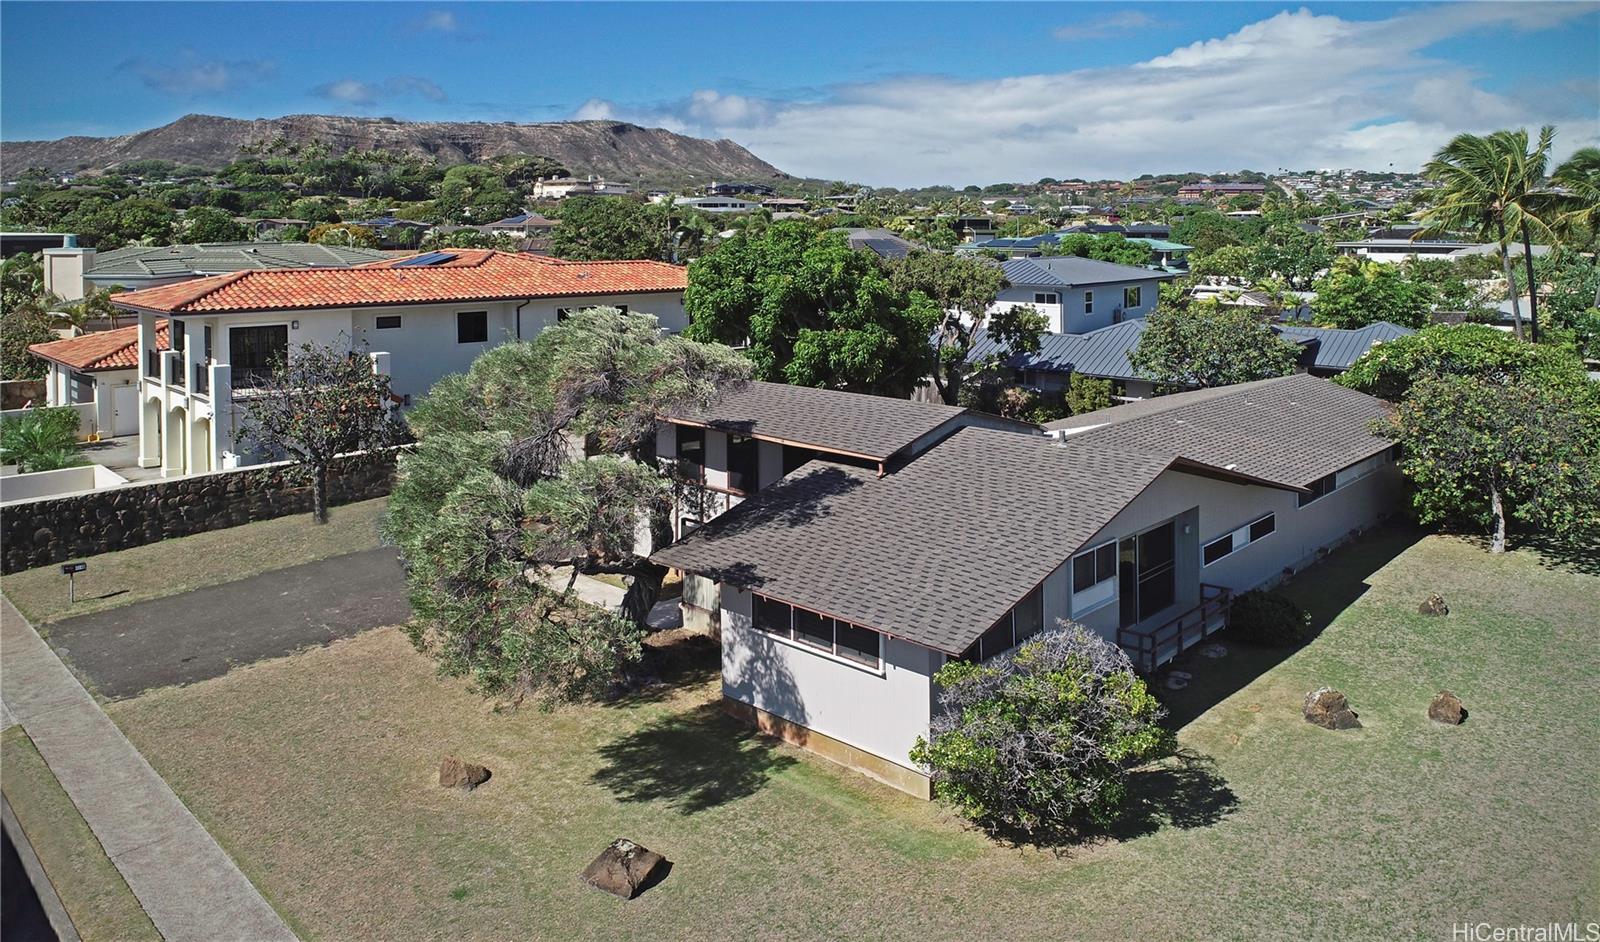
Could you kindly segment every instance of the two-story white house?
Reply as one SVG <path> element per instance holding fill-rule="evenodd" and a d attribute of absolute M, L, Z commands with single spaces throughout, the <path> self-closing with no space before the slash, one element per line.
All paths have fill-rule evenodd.
<path fill-rule="evenodd" d="M 909 761 L 910 750 L 939 707 L 934 674 L 949 658 L 989 659 L 1066 618 L 1079 622 L 1127 650 L 1137 668 L 1152 670 L 1225 625 L 1230 598 L 1297 570 L 1394 509 L 1401 486 L 1390 441 L 1371 433 L 1370 423 L 1389 414 L 1387 404 L 1317 377 L 1303 374 L 1178 394 L 1080 415 L 1051 426 L 1054 437 L 961 426 L 917 453 L 875 468 L 813 460 L 652 556 L 656 561 L 714 583 L 722 642 L 724 707 L 770 732 L 924 798 L 930 791 L 926 770 Z"/>
<path fill-rule="evenodd" d="M 687 278 L 683 267 L 652 261 L 576 262 L 480 249 L 453 249 L 403 257 L 356 268 L 246 271 L 113 296 L 117 306 L 138 315 L 137 340 L 140 464 L 171 474 L 198 473 L 266 458 L 237 438 L 253 379 L 304 343 L 367 350 L 376 369 L 391 375 L 391 390 L 404 406 L 425 394 L 444 375 L 464 371 L 478 355 L 498 343 L 531 338 L 575 311 L 602 305 L 655 316 L 664 330 L 677 331 L 687 326 L 682 303 Z M 170 337 L 165 347 L 157 341 L 164 324 Z"/>
<path fill-rule="evenodd" d="M 1049 333 L 1084 333 L 1127 320 L 1146 317 L 1155 310 L 1159 299 L 1159 285 L 1174 276 L 1164 272 L 1073 256 L 1012 258 L 1001 265 L 1010 286 L 1001 292 L 990 309 L 991 314 L 1004 311 L 1016 305 L 1031 305 L 1047 318 Z"/>

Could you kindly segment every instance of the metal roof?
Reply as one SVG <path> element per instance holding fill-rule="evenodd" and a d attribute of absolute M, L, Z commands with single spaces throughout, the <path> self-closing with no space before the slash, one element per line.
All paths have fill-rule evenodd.
<path fill-rule="evenodd" d="M 1040 350 L 1035 353 L 1010 354 L 982 328 L 975 332 L 973 345 L 966 362 L 973 365 L 992 356 L 998 356 L 1002 366 L 1011 369 L 1065 373 L 1076 372 L 1093 377 L 1127 380 L 1140 379 L 1126 357 L 1135 346 L 1145 327 L 1145 320 L 1134 319 L 1082 334 L 1045 333 L 1040 335 Z"/>
<path fill-rule="evenodd" d="M 1312 349 L 1312 361 L 1306 365 L 1312 368 L 1339 371 L 1347 370 L 1362 355 L 1377 344 L 1413 334 L 1413 330 L 1382 320 L 1354 330 L 1295 325 L 1273 325 L 1282 338 L 1298 343 L 1310 345 Z"/>
<path fill-rule="evenodd" d="M 1002 268 L 1009 282 L 1014 286 L 1033 287 L 1071 287 L 1089 285 L 1171 279 L 1172 275 L 1152 269 L 1118 264 L 1074 256 L 1011 259 L 1002 263 Z"/>
<path fill-rule="evenodd" d="M 141 279 L 189 274 L 203 275 L 240 271 L 327 267 L 347 267 L 386 259 L 388 254 L 377 250 L 304 243 L 252 242 L 233 242 L 150 247 L 134 246 L 96 254 L 93 266 L 84 276 L 93 280 L 104 281 L 122 277 Z"/>

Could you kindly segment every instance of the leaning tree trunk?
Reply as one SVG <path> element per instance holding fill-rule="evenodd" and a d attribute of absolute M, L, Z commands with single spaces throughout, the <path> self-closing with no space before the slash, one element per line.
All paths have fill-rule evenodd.
<path fill-rule="evenodd" d="M 1529 298 L 1530 338 L 1533 343 L 1539 343 L 1538 289 L 1528 227 L 1525 220 L 1521 225 L 1521 238 L 1524 249 L 1525 270 L 1528 278 Z"/>
<path fill-rule="evenodd" d="M 1494 527 L 1491 545 L 1491 553 L 1500 554 L 1506 552 L 1506 521 L 1501 492 L 1498 485 L 1491 484 L 1491 512 L 1493 517 Z"/>
<path fill-rule="evenodd" d="M 318 465 L 313 471 L 312 485 L 313 515 L 315 523 L 324 524 L 328 522 L 327 488 L 328 482 L 328 471 L 326 467 Z"/>
<path fill-rule="evenodd" d="M 1521 340 L 1523 336 L 1522 319 L 1512 265 L 1506 243 L 1506 234 L 1503 219 L 1498 222 L 1500 241 L 1500 250 L 1503 271 L 1508 283 L 1507 292 L 1512 311 L 1515 336 Z"/>

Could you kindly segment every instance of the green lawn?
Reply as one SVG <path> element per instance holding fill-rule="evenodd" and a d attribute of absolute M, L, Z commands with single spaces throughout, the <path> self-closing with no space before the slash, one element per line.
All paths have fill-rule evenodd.
<path fill-rule="evenodd" d="M 329 524 L 317 526 L 306 513 L 178 538 L 90 557 L 88 571 L 76 577 L 77 603 L 68 607 L 66 579 L 55 564 L 1 577 L 0 589 L 35 627 L 42 628 L 51 621 L 233 581 L 268 571 L 379 546 L 377 527 L 388 504 L 385 497 L 331 508 Z"/>
<path fill-rule="evenodd" d="M 1528 552 L 1495 558 L 1460 540 L 1390 531 L 1337 554 L 1292 587 L 1330 624 L 1312 644 L 1290 654 L 1233 646 L 1223 660 L 1193 659 L 1194 684 L 1170 697 L 1186 758 L 1135 776 L 1140 809 L 1113 839 L 1062 851 L 998 846 L 945 812 L 753 734 L 715 711 L 714 656 L 664 694 L 619 705 L 495 714 L 457 684 L 442 682 L 396 630 L 385 629 L 207 681 L 111 704 L 107 710 L 264 891 L 306 934 L 323 939 L 565 938 L 1141 939 L 1448 939 L 1452 922 L 1527 923 L 1594 919 L 1600 911 L 1600 667 L 1596 631 L 1600 576 L 1547 566 Z M 676 866 L 663 884 L 628 904 L 578 884 L 576 874 L 599 849 L 622 835 L 664 853 Z M 1305 692 L 1327 682 L 1346 691 L 1365 728 L 1336 734 L 1303 723 L 1298 710 Z M 439 758 L 451 751 L 489 765 L 495 777 L 469 796 L 440 790 L 434 781 Z M 1451 729 L 1426 720 L 1427 699 L 1444 686 L 1462 696 L 1471 717 Z M 1417 615 L 1418 601 L 1438 590 L 1453 609 L 1443 620 Z"/>
<path fill-rule="evenodd" d="M 0 785 L 71 920 L 85 942 L 129 942 L 161 938 L 130 889 L 20 726 L 13 726 L 0 739 Z"/>

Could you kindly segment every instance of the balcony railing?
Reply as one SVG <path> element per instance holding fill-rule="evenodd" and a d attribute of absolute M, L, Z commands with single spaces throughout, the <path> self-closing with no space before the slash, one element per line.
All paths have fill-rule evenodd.
<path fill-rule="evenodd" d="M 145 376 L 159 380 L 161 375 L 160 364 L 160 351 L 154 349 L 146 350 Z"/>
<path fill-rule="evenodd" d="M 1151 629 L 1118 628 L 1117 641 L 1128 653 L 1136 669 L 1149 673 L 1200 641 L 1226 626 L 1231 605 L 1231 590 L 1222 586 L 1202 584 L 1200 604 Z"/>
<path fill-rule="evenodd" d="M 195 394 L 208 395 L 210 386 L 209 381 L 209 365 L 203 362 L 195 362 L 194 367 L 194 375 L 191 389 Z"/>

